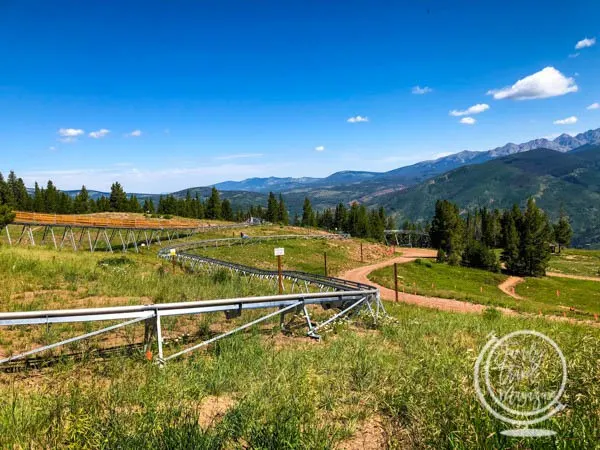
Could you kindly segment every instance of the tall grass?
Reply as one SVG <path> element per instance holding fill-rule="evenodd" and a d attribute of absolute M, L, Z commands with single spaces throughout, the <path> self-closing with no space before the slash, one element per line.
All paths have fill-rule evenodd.
<path fill-rule="evenodd" d="M 94 363 L 58 366 L 37 374 L 32 384 L 27 374 L 3 375 L 0 390 L 0 447 L 148 448 L 332 448 L 353 434 L 362 422 L 378 416 L 386 428 L 388 444 L 394 448 L 594 448 L 600 440 L 600 367 L 599 331 L 577 326 L 494 316 L 456 315 L 401 305 L 388 305 L 396 320 L 371 331 L 353 327 L 338 328 L 337 334 L 326 334 L 323 343 L 299 343 L 293 338 L 270 339 L 256 329 L 244 334 L 236 335 L 190 357 L 170 362 L 163 370 L 145 362 L 129 358 L 116 358 Z M 532 440 L 515 440 L 498 434 L 505 426 L 489 415 L 477 402 L 472 383 L 473 363 L 492 330 L 499 335 L 527 327 L 549 334 L 560 345 L 568 361 L 569 381 L 563 401 L 569 408 L 543 425 L 557 431 L 557 437 Z M 204 399 L 215 395 L 234 399 L 234 404 L 222 419 L 205 429 L 197 424 Z"/>

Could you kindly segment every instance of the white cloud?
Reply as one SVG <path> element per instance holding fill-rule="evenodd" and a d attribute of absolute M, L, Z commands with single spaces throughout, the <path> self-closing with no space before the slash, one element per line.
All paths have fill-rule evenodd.
<path fill-rule="evenodd" d="M 586 38 L 577 42 L 576 46 L 575 44 L 575 49 L 579 50 L 585 48 L 594 46 L 596 43 L 596 38 L 594 37 L 592 38 Z"/>
<path fill-rule="evenodd" d="M 578 52 L 570 54 L 567 56 L 570 58 L 576 58 L 581 54 Z"/>
<path fill-rule="evenodd" d="M 316 148 L 315 146 L 315 151 L 321 152 L 325 150 L 325 147 L 323 146 L 317 146 Z"/>
<path fill-rule="evenodd" d="M 413 94 L 418 95 L 423 95 L 429 93 L 430 93 L 434 90 L 431 88 L 426 86 L 422 87 L 418 86 L 413 87 L 411 91 Z"/>
<path fill-rule="evenodd" d="M 559 120 L 555 120 L 553 123 L 556 125 L 569 125 L 577 123 L 578 119 L 574 116 L 570 116 L 570 117 L 563 119 Z"/>
<path fill-rule="evenodd" d="M 132 132 L 127 134 L 127 136 L 132 137 L 138 137 L 142 135 L 142 131 L 138 129 L 137 129 L 133 131 Z"/>
<path fill-rule="evenodd" d="M 365 117 L 358 115 L 357 116 L 351 117 L 347 119 L 347 122 L 350 123 L 354 123 L 367 122 L 369 121 L 368 117 Z"/>
<path fill-rule="evenodd" d="M 519 80 L 510 87 L 488 91 L 487 95 L 493 95 L 494 99 L 498 100 L 505 99 L 526 100 L 533 99 L 539 99 L 559 96 L 578 91 L 578 87 L 573 78 L 567 78 L 559 71 L 552 67 L 547 67 L 536 73 Z"/>
<path fill-rule="evenodd" d="M 220 156 L 213 158 L 216 160 L 232 160 L 236 159 L 253 158 L 259 158 L 264 156 L 264 154 L 260 153 L 249 153 L 245 154 L 236 154 Z"/>
<path fill-rule="evenodd" d="M 459 111 L 461 110 L 452 110 L 449 114 L 456 117 L 469 115 L 478 114 L 483 112 L 489 109 L 491 107 L 487 104 L 477 104 L 472 106 L 465 110 Z"/>
<path fill-rule="evenodd" d="M 106 129 L 99 129 L 101 130 L 91 132 L 89 133 L 89 137 L 96 139 L 98 139 L 102 138 L 106 136 L 110 133 L 110 130 Z"/>
<path fill-rule="evenodd" d="M 441 153 L 437 153 L 431 156 L 435 160 L 449 156 L 453 154 L 453 152 L 443 152 Z"/>
<path fill-rule="evenodd" d="M 585 109 L 589 110 L 593 110 L 600 109 L 600 103 L 596 102 L 590 105 Z"/>
<path fill-rule="evenodd" d="M 49 149 L 51 151 L 55 151 L 56 149 L 56 147 L 54 146 L 50 146 Z"/>
<path fill-rule="evenodd" d="M 59 136 L 67 138 L 74 138 L 76 137 L 84 134 L 84 130 L 80 129 L 68 128 L 62 128 L 58 130 L 58 132 Z"/>
<path fill-rule="evenodd" d="M 463 117 L 460 121 L 461 124 L 472 125 L 473 125 L 476 123 L 476 119 L 475 119 L 471 117 Z"/>

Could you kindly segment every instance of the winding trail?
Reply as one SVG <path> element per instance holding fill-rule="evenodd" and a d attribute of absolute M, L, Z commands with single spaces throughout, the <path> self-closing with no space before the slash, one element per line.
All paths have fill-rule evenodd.
<path fill-rule="evenodd" d="M 411 262 L 418 258 L 434 258 L 436 255 L 436 250 L 415 248 L 397 248 L 403 255 L 391 259 L 349 270 L 342 274 L 340 278 L 371 285 L 377 287 L 380 291 L 381 298 L 386 300 L 395 301 L 395 294 L 394 290 L 377 284 L 367 277 L 372 271 L 397 263 L 401 264 Z M 484 305 L 465 302 L 457 300 L 404 293 L 398 293 L 399 301 L 411 304 L 445 311 L 467 313 L 481 313 L 488 307 Z M 517 315 L 515 311 L 504 308 L 495 308 L 508 315 Z"/>
<path fill-rule="evenodd" d="M 555 272 L 548 272 L 547 271 L 546 276 L 551 277 L 566 278 L 578 280 L 593 281 L 600 282 L 600 277 L 588 276 L 577 275 L 567 274 Z"/>
<path fill-rule="evenodd" d="M 525 281 L 522 277 L 514 276 L 509 276 L 505 281 L 498 285 L 498 288 L 503 292 L 513 298 L 520 300 L 524 298 L 516 294 L 514 289 L 516 285 L 521 283 Z"/>

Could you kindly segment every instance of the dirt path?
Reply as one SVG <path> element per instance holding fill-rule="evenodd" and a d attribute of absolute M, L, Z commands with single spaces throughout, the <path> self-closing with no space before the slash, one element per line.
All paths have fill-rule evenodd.
<path fill-rule="evenodd" d="M 418 258 L 431 258 L 436 256 L 436 251 L 429 249 L 405 248 L 396 248 L 403 255 L 391 259 L 366 266 L 359 267 L 348 271 L 342 274 L 341 278 L 353 281 L 372 285 L 378 288 L 382 299 L 393 301 L 395 300 L 395 294 L 394 290 L 377 284 L 367 278 L 372 271 L 397 263 L 407 263 L 413 261 Z M 446 311 L 459 312 L 482 313 L 487 307 L 483 305 L 470 303 L 457 300 L 425 296 L 403 293 L 399 293 L 398 297 L 400 301 L 407 303 Z M 503 308 L 496 308 L 507 314 L 516 314 L 514 311 Z"/>
<path fill-rule="evenodd" d="M 521 283 L 525 281 L 523 278 L 515 276 L 509 276 L 505 281 L 498 285 L 498 288 L 506 294 L 516 299 L 520 300 L 524 299 L 522 297 L 516 294 L 514 289 L 516 285 Z"/>
<path fill-rule="evenodd" d="M 545 276 L 552 277 L 566 278 L 580 280 L 593 281 L 600 282 L 600 277 L 588 276 L 576 275 L 559 273 L 555 272 L 547 272 Z"/>
<path fill-rule="evenodd" d="M 372 271 L 397 263 L 407 263 L 419 258 L 432 258 L 436 256 L 435 250 L 410 248 L 396 248 L 397 252 L 401 252 L 402 256 L 349 270 L 342 274 L 340 278 L 367 284 L 378 288 L 382 299 L 392 301 L 396 300 L 394 290 L 377 284 L 367 278 Z M 482 313 L 487 307 L 483 305 L 470 303 L 456 300 L 402 293 L 398 294 L 399 301 L 419 306 L 452 312 L 469 313 Z M 600 327 L 600 322 L 588 320 L 582 320 L 552 315 L 543 315 L 544 319 L 567 323 Z M 513 286 L 524 280 L 519 277 L 510 277 L 498 287 L 503 286 L 510 292 L 504 291 L 515 298 L 521 298 L 511 292 Z M 505 315 L 531 317 L 538 317 L 531 314 L 521 314 L 511 309 L 495 307 Z"/>

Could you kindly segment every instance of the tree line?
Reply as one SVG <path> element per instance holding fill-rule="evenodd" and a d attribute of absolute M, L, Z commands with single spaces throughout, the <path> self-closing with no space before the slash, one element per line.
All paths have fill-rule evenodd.
<path fill-rule="evenodd" d="M 241 208 L 234 210 L 229 199 L 222 199 L 217 189 L 213 187 L 208 198 L 203 199 L 197 191 L 194 196 L 189 190 L 184 198 L 178 198 L 172 195 L 160 196 L 156 205 L 152 198 L 145 198 L 140 201 L 135 194 L 127 194 L 119 182 L 112 183 L 109 195 L 93 199 L 84 185 L 76 195 L 72 196 L 56 188 L 52 181 L 48 181 L 45 187 L 40 187 L 36 181 L 32 194 L 29 193 L 22 179 L 18 177 L 11 171 L 6 180 L 0 172 L 0 205 L 7 214 L 11 210 L 64 214 L 84 214 L 100 212 L 132 212 L 165 217 L 176 216 L 199 219 L 219 219 L 231 221 L 243 221 L 253 217 L 273 223 L 319 228 L 348 233 L 356 237 L 369 238 L 384 241 L 384 228 L 394 228 L 392 217 L 387 217 L 384 208 L 368 209 L 363 205 L 353 204 L 348 207 L 341 203 L 334 208 L 327 208 L 321 211 L 315 211 L 309 198 L 305 198 L 301 216 L 297 214 L 291 219 L 283 196 L 269 192 L 266 206 L 252 205 L 245 209 Z M 4 222 L 10 222 L 10 215 Z"/>
<path fill-rule="evenodd" d="M 390 229 L 395 227 L 393 218 L 386 216 L 384 207 L 368 209 L 363 205 L 354 202 L 347 208 L 343 203 L 339 203 L 335 208 L 326 208 L 321 211 L 314 211 L 309 198 L 304 200 L 302 217 L 295 217 L 294 223 L 299 225 L 319 228 L 347 233 L 354 237 L 367 238 L 373 239 L 379 241 L 384 241 L 384 231 L 386 228 Z"/>
<path fill-rule="evenodd" d="M 524 276 L 544 276 L 550 256 L 552 246 L 556 245 L 559 251 L 570 244 L 572 230 L 568 218 L 562 209 L 558 221 L 553 225 L 545 213 L 536 204 L 532 198 L 528 200 L 526 208 L 522 210 L 515 204 L 512 209 L 502 211 L 482 208 L 469 212 L 465 219 L 461 216 L 459 206 L 446 200 L 437 200 L 435 207 L 435 212 L 429 231 L 433 247 L 438 250 L 438 261 L 453 264 L 480 268 L 492 271 L 499 271 L 502 263 L 508 273 Z M 495 249 L 502 249 L 499 259 Z"/>

